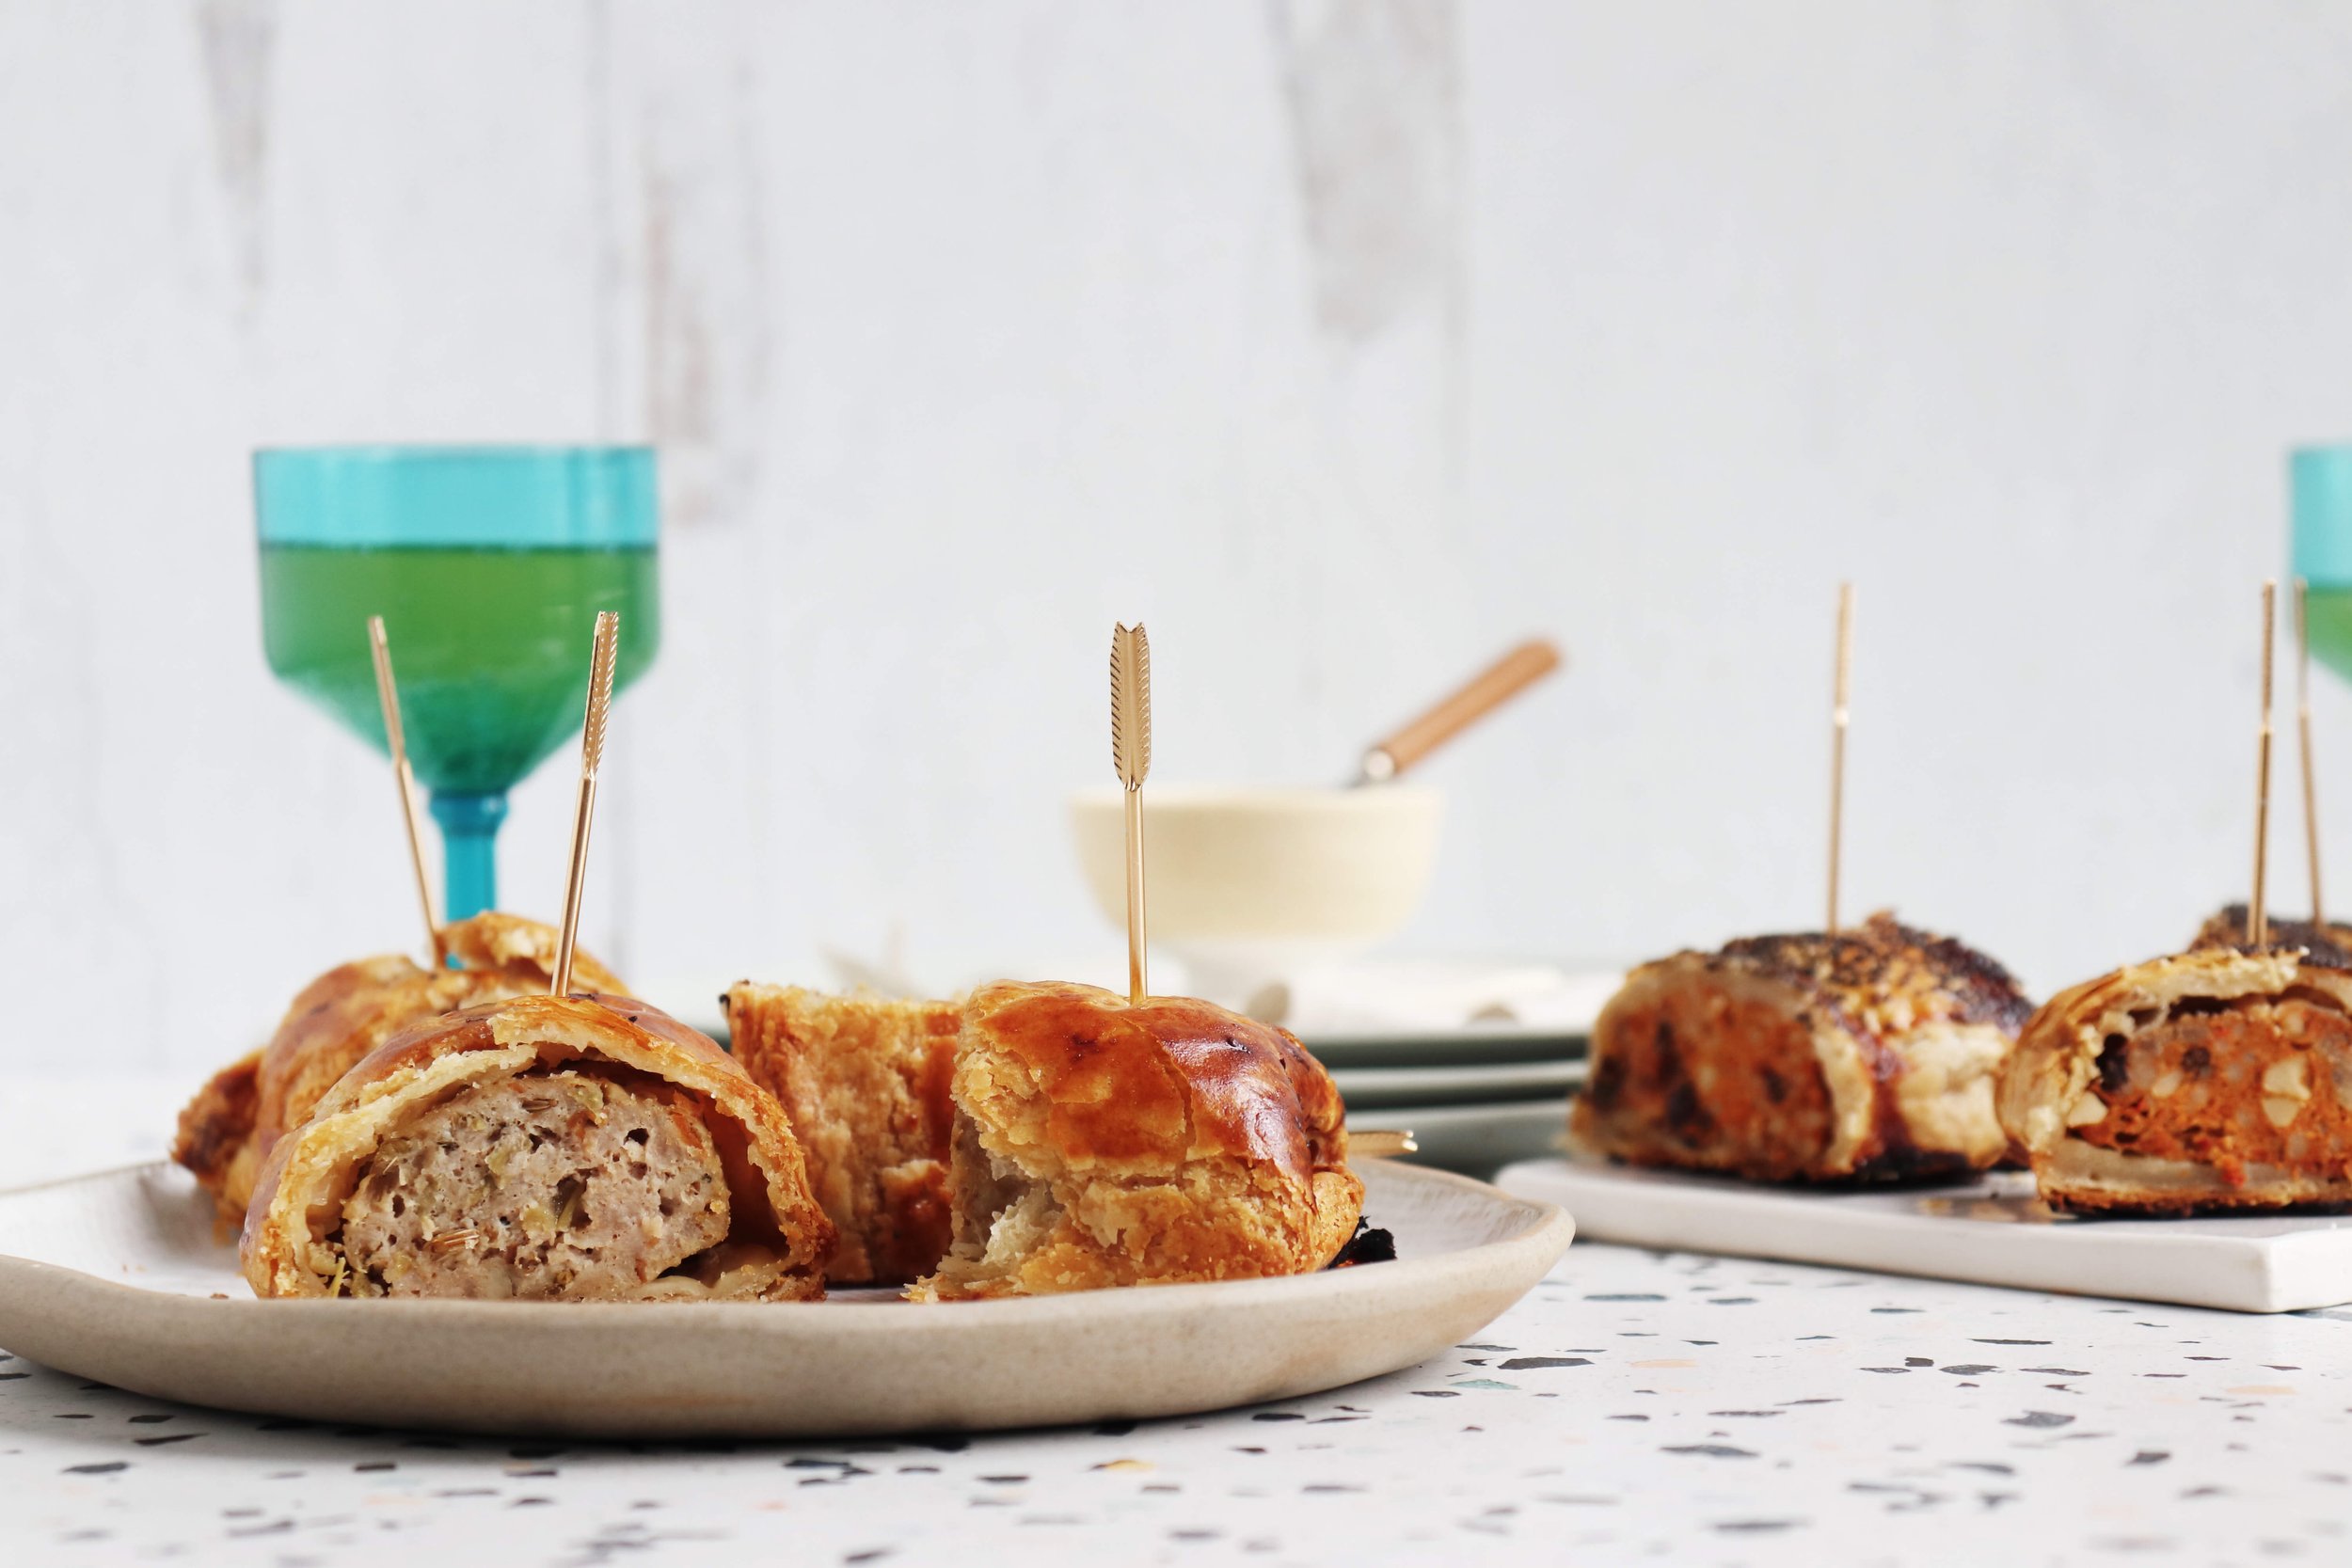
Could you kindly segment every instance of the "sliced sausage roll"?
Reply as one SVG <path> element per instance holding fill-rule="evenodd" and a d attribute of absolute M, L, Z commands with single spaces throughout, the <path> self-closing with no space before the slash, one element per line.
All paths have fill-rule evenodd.
<path fill-rule="evenodd" d="M 493 911 L 447 926 L 441 934 L 453 968 L 432 972 L 399 955 L 379 956 L 339 966 L 317 977 L 297 995 L 270 1041 L 215 1074 L 182 1113 L 172 1154 L 212 1196 L 225 1226 L 242 1223 L 261 1164 L 280 1134 L 300 1123 L 345 1071 L 400 1029 L 459 1007 L 547 990 L 553 968 L 558 933 L 548 926 Z M 622 991 L 626 987 L 584 952 L 575 958 L 575 974 L 582 990 Z"/>
<path fill-rule="evenodd" d="M 2352 1204 L 2352 972 L 2318 952 L 2214 946 L 2125 968 L 2054 996 L 2028 1022 L 2001 1085 L 2000 1117 L 2027 1156 L 2044 1202 L 2078 1212 L 2166 1214 Z"/>
<path fill-rule="evenodd" d="M 950 1160 L 953 1244 L 936 1273 L 907 1292 L 917 1301 L 1027 1295 L 1108 1287 L 1300 1274 L 1326 1267 L 1352 1235 L 1362 1205 L 1363 1182 L 1347 1165 L 1342 1098 L 1325 1069 L 1288 1033 L 1196 1000 L 1151 997 L 1139 1005 L 1110 991 L 1075 984 L 999 982 L 980 988 L 964 1004 L 952 1085 L 954 1130 Z"/>
<path fill-rule="evenodd" d="M 1572 1108 L 1571 1132 L 1582 1147 L 1631 1164 L 1722 1172 L 1759 1180 L 1903 1179 L 1990 1167 L 2008 1150 L 1994 1105 L 1995 1076 L 2030 1008 L 2010 975 L 1993 960 L 1956 941 L 1911 929 L 1883 912 L 1833 935 L 1805 934 L 1737 940 L 1716 953 L 1685 952 L 1635 969 L 1595 1023 L 1588 1085 Z"/>
<path fill-rule="evenodd" d="M 834 1232 L 808 1190 L 801 1152 L 780 1107 L 711 1041 L 656 1009 L 624 997 L 521 997 L 434 1019 L 387 1041 L 343 1076 L 301 1126 L 279 1139 L 262 1168 L 246 1224 L 241 1256 L 247 1279 L 262 1297 L 445 1297 L 552 1300 L 792 1300 L 819 1298 Z"/>
<path fill-rule="evenodd" d="M 723 997 L 736 1061 L 782 1102 L 803 1148 L 813 1190 L 841 1238 L 827 1274 L 832 1284 L 904 1286 L 936 1269 L 951 1240 L 947 1181 L 951 1113 L 949 1091 L 961 1012 L 954 1003 L 831 996 L 796 988 L 740 983 Z"/>

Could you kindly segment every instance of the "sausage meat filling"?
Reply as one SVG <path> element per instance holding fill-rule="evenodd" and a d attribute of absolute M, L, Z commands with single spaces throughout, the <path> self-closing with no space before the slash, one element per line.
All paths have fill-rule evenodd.
<path fill-rule="evenodd" d="M 2211 1166 L 2233 1186 L 2244 1183 L 2249 1164 L 2331 1175 L 2340 1162 L 2328 1153 L 2352 1145 L 2352 1021 L 2331 1005 L 2292 996 L 2181 1008 L 2149 1028 L 2106 1037 L 2097 1059 L 2097 1075 L 2069 1115 L 2070 1132 L 2087 1143 L 2129 1153 L 2189 1161 Z"/>
<path fill-rule="evenodd" d="M 720 1157 L 689 1096 L 659 1085 L 627 1085 L 590 1074 L 558 1069 L 469 1088 L 383 1141 L 343 1207 L 341 1238 L 347 1272 L 342 1290 L 361 1296 L 575 1299 L 628 1295 L 726 1239 L 730 1222 L 728 1188 Z"/>
<path fill-rule="evenodd" d="M 1828 1145 L 1832 1129 L 1831 1103 L 1806 1021 L 1765 1000 L 1731 996 L 1706 985 L 1661 987 L 1614 1030 L 1616 1047 L 1597 1065 L 1587 1091 L 1595 1114 L 1646 1130 L 1655 1141 L 1685 1151 L 1681 1162 L 1740 1171 L 1771 1180 L 1801 1175 Z"/>

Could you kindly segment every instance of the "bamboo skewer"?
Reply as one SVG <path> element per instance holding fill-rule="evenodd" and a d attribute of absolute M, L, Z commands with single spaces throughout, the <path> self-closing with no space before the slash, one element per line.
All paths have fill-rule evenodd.
<path fill-rule="evenodd" d="M 1850 711 L 1852 628 L 1855 594 L 1852 583 L 1840 584 L 1837 619 L 1834 690 L 1832 766 L 1831 772 L 1826 932 L 1834 936 L 1839 928 L 1839 900 L 1841 863 L 1843 775 Z"/>
<path fill-rule="evenodd" d="M 416 891 L 426 928 L 433 966 L 437 971 L 447 963 L 444 942 L 428 879 L 415 782 L 406 752 L 398 695 L 383 617 L 370 615 L 367 625 L 383 722 L 391 757 Z"/>
<path fill-rule="evenodd" d="M 1111 647 L 1110 667 L 1114 764 L 1125 794 L 1126 895 L 1131 1003 L 1140 1004 L 1148 994 L 1146 941 L 1144 849 L 1140 792 L 1151 765 L 1150 649 L 1143 625 L 1116 625 Z"/>
<path fill-rule="evenodd" d="M 1144 851 L 1140 793 L 1151 766 L 1150 647 L 1144 626 L 1115 626 L 1109 661 L 1114 766 L 1124 792 L 1126 858 L 1126 911 L 1129 944 L 1129 1001 L 1139 1006 L 1148 997 Z M 1410 1131 L 1364 1129 L 1347 1133 L 1347 1157 L 1386 1158 L 1418 1153 L 1419 1146 Z"/>
<path fill-rule="evenodd" d="M 2326 926 L 2322 888 L 2320 839 L 2317 821 L 2309 687 L 2310 647 L 2308 618 L 2308 583 L 2299 576 L 2295 580 L 2295 622 L 2296 634 L 2298 752 L 2312 925 Z"/>
<path fill-rule="evenodd" d="M 2273 673 L 2276 580 L 2265 580 L 2262 590 L 2263 620 L 2261 675 L 2261 712 L 2258 738 L 2257 800 L 2252 886 L 2248 917 L 2247 942 L 2257 949 L 2267 942 L 2267 922 L 2265 901 L 2266 847 L 2271 770 Z"/>
<path fill-rule="evenodd" d="M 596 792 L 605 736 L 616 654 L 619 619 L 617 612 L 600 611 L 596 618 L 582 740 L 581 769 L 570 852 L 564 905 L 551 993 L 559 997 L 569 994 Z"/>

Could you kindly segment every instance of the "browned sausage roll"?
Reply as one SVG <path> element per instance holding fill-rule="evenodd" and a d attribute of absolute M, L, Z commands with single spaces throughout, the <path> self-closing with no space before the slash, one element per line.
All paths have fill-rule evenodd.
<path fill-rule="evenodd" d="M 245 1227 L 241 1259 L 249 1283 L 262 1297 L 389 1296 L 557 1300 L 792 1300 L 819 1298 L 834 1232 L 808 1191 L 801 1152 L 780 1107 L 710 1040 L 648 1006 L 623 997 L 519 997 L 434 1019 L 387 1041 L 344 1075 L 302 1125 L 280 1138 L 262 1169 Z"/>
<path fill-rule="evenodd" d="M 283 1132 L 299 1124 L 342 1074 L 391 1035 L 416 1022 L 460 1007 L 548 990 L 553 967 L 558 933 L 542 924 L 492 911 L 443 927 L 443 942 L 454 969 L 429 971 L 401 955 L 379 956 L 339 966 L 317 977 L 297 995 L 270 1042 L 218 1072 L 182 1112 L 172 1155 L 211 1194 L 225 1225 L 241 1224 L 262 1163 Z M 582 990 L 622 991 L 627 988 L 585 953 L 576 954 L 575 974 Z"/>
<path fill-rule="evenodd" d="M 2003 1121 L 2028 1157 L 2042 1197 L 2054 1207 L 2080 1212 L 2151 1214 L 2340 1206 L 2352 1202 L 2352 972 L 2318 952 L 2219 945 L 2130 966 L 2060 993 L 2033 1016 L 2004 1075 L 1999 1103 Z"/>
<path fill-rule="evenodd" d="M 783 1104 L 803 1148 L 812 1189 L 841 1238 L 828 1271 L 830 1282 L 847 1285 L 906 1285 L 935 1269 L 950 1243 L 947 1181 L 951 1117 L 949 1091 L 961 1013 L 955 1004 L 830 996 L 795 988 L 741 983 L 723 997 L 736 1060 Z"/>
<path fill-rule="evenodd" d="M 950 1164 L 954 1243 L 936 1272 L 908 1292 L 916 1300 L 949 1300 L 1314 1272 L 1329 1263 L 1352 1233 L 1362 1206 L 1362 1182 L 1347 1166 L 1343 1101 L 1326 1069 L 1288 1033 L 1195 1000 L 1152 997 L 1138 1005 L 1110 991 L 1073 984 L 995 982 L 966 1000 L 951 1087 L 954 1127 Z"/>
<path fill-rule="evenodd" d="M 1719 1172 L 1762 1180 L 1898 1180 L 1992 1166 L 2008 1149 L 1994 1106 L 1995 1078 L 2030 1008 L 2012 979 L 1996 962 L 1956 941 L 1908 928 L 1883 911 L 1838 933 L 1743 938 L 1714 953 L 1685 952 L 1635 969 L 1595 1023 L 1588 1084 L 1571 1110 L 1571 1131 L 1581 1146 L 1631 1164 Z"/>

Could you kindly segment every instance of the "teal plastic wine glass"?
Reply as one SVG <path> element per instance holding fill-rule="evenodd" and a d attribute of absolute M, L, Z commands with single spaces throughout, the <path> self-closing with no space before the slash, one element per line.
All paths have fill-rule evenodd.
<path fill-rule="evenodd" d="M 2308 583 L 2308 628 L 2312 655 L 2340 676 L 2352 681 L 2352 444 L 2299 449 L 2290 452 L 2291 558 L 2294 574 Z"/>
<path fill-rule="evenodd" d="M 623 617 L 614 689 L 626 688 L 653 662 L 660 634 L 655 452 L 646 447 L 355 446 L 261 450 L 254 460 L 264 645 L 273 673 L 380 750 L 388 750 L 375 688 L 366 621 L 382 615 L 396 668 L 408 757 L 444 835 L 446 918 L 459 919 L 496 906 L 495 841 L 511 788 L 581 726 L 596 614 L 610 610 Z"/>

